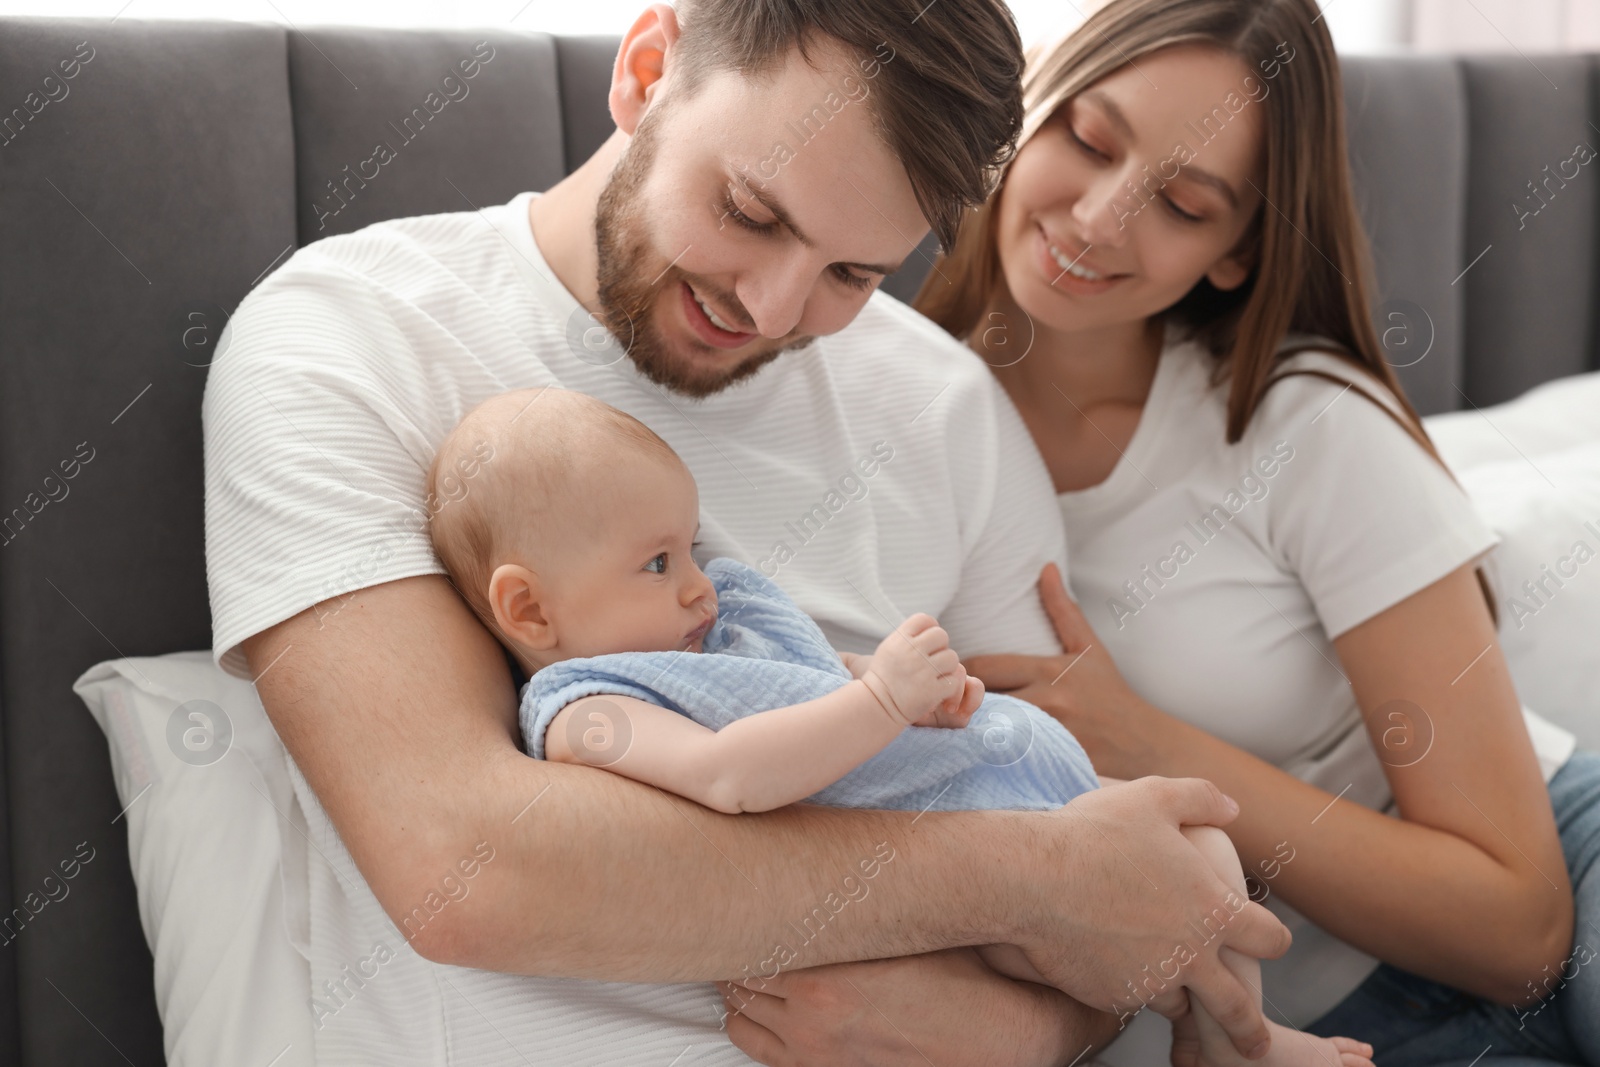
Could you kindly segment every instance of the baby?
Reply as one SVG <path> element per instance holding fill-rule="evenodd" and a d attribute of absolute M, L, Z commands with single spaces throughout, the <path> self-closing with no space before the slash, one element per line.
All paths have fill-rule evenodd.
<path fill-rule="evenodd" d="M 636 419 L 582 394 L 552 388 L 505 393 L 474 408 L 442 444 L 429 473 L 430 530 L 435 548 L 462 596 L 529 674 L 519 710 L 525 745 L 534 757 L 601 767 L 729 813 L 768 810 L 803 800 L 840 806 L 910 810 L 1055 809 L 1099 784 L 1085 753 L 1063 726 L 1031 704 L 984 691 L 965 671 L 944 630 L 928 614 L 911 614 L 867 656 L 835 652 L 812 621 L 769 578 L 731 559 L 712 559 L 702 571 L 691 556 L 700 523 L 697 484 L 674 450 Z M 1370 1066 L 1370 1047 L 1347 1039 L 1313 1037 L 1268 1022 L 1274 1039 L 1264 1064 Z M 1174 1024 L 1175 1061 L 1214 1066 L 1247 1063 L 1196 999 L 1195 1010 Z M 1235 891 L 1205 919 L 1210 941 L 1246 901 L 1244 875 L 1228 837 L 1215 827 L 1184 831 Z M 1044 980 L 1016 945 L 980 948 L 991 968 L 1016 979 Z M 1253 988 L 1259 989 L 1259 962 L 1224 948 L 1221 960 Z M 1129 975 L 1127 1004 L 1108 1007 L 1124 1019 L 1143 1006 L 1149 975 Z"/>

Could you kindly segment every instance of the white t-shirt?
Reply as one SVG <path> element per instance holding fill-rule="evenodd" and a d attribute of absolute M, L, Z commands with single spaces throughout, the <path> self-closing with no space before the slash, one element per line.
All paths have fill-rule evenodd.
<path fill-rule="evenodd" d="M 1037 568 L 1065 552 L 1046 472 L 1015 410 L 980 359 L 933 324 L 887 294 L 874 294 L 852 325 L 717 395 L 699 401 L 668 394 L 636 371 L 559 282 L 533 242 L 525 195 L 487 210 L 390 221 L 303 248 L 241 304 L 207 386 L 203 407 L 207 468 L 207 554 L 216 653 L 224 668 L 243 674 L 239 641 L 323 600 L 396 578 L 444 572 L 421 527 L 425 472 L 439 443 L 467 410 L 499 391 L 553 384 L 591 394 L 641 419 L 677 450 L 699 481 L 704 558 L 727 555 L 764 570 L 845 650 L 867 652 L 909 613 L 935 613 L 961 652 L 1060 650 L 1036 597 Z"/>
<path fill-rule="evenodd" d="M 246 673 L 238 642 L 320 602 L 378 583 L 444 571 L 422 528 L 425 473 L 438 445 L 469 408 L 503 390 L 556 384 L 595 396 L 641 419 L 675 448 L 699 481 L 702 557 L 731 556 L 771 575 L 840 649 L 867 653 L 908 614 L 923 610 L 940 618 L 958 652 L 1060 652 L 1034 587 L 1044 562 L 1064 563 L 1063 535 L 1047 473 L 1016 411 L 979 358 L 936 326 L 887 294 L 875 294 L 849 327 L 777 360 L 746 381 L 699 402 L 672 395 L 644 378 L 558 281 L 533 241 L 526 194 L 487 210 L 390 221 L 302 248 L 240 304 L 204 394 L 207 550 L 216 657 L 232 673 Z M 538 1062 L 666 1062 L 688 1043 L 710 1048 L 693 1062 L 749 1062 L 718 1031 L 720 1001 L 710 984 L 687 987 L 543 981 L 452 970 L 451 989 L 475 981 L 494 988 L 473 999 L 507 1005 L 493 1022 Z M 399 978 L 357 997 L 318 1037 L 320 1050 L 334 1050 L 332 1031 L 381 1035 L 449 1012 L 452 1041 L 473 1030 L 492 1046 L 497 1038 L 452 996 L 434 1004 L 425 979 L 411 987 L 415 1004 L 398 1003 Z M 371 916 L 370 894 L 360 886 L 362 900 L 312 899 L 329 939 L 356 947 L 319 951 L 313 922 L 313 989 L 366 942 L 336 928 Z M 338 894 L 345 883 L 313 875 L 313 893 Z M 414 1049 L 431 1048 L 430 1031 L 406 1036 Z M 351 1035 L 338 1055 L 361 1055 L 361 1042 Z"/>
<path fill-rule="evenodd" d="M 1270 388 L 1239 443 L 1225 444 L 1226 389 L 1211 387 L 1212 358 L 1198 345 L 1169 335 L 1143 414 L 1123 457 L 1104 483 L 1059 496 L 1072 554 L 1071 584 L 1088 618 L 1132 687 L 1153 704 L 1349 802 L 1392 813 L 1392 793 L 1332 644 L 1335 638 L 1487 552 L 1497 542 L 1461 489 L 1389 414 L 1353 389 L 1310 375 L 1291 376 Z M 1323 932 L 1272 895 L 1267 902 L 1294 932 L 1294 946 L 1282 960 L 1264 962 L 1265 995 L 1297 1025 L 1308 1024 L 1343 999 L 1376 965 L 1376 960 Z M 1525 712 L 1545 777 L 1549 779 L 1573 750 L 1572 735 Z M 1393 403 L 1393 398 L 1348 364 L 1323 351 L 1290 356 L 1286 369 L 1321 369 Z M 1430 731 L 1414 713 L 1409 727 L 1399 723 L 1386 759 L 1400 766 L 1419 757 Z M 1295 847 L 1296 830 L 1284 829 L 1287 847 Z"/>

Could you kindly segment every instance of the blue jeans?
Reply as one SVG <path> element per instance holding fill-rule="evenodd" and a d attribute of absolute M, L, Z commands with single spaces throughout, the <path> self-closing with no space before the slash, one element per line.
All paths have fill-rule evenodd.
<path fill-rule="evenodd" d="M 1543 982 L 1552 992 L 1530 1010 L 1511 1009 L 1383 964 L 1339 1005 L 1306 1029 L 1321 1036 L 1345 1035 L 1373 1044 L 1377 1067 L 1467 1067 L 1471 1064 L 1500 1067 L 1600 1067 L 1600 754 L 1578 751 L 1556 775 L 1549 787 L 1564 855 L 1574 889 L 1576 913 L 1574 949 L 1559 975 L 1550 973 Z"/>

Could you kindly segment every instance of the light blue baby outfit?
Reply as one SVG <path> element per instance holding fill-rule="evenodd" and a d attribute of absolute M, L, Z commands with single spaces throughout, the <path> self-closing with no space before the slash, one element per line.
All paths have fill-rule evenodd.
<path fill-rule="evenodd" d="M 599 694 L 628 695 L 677 712 L 715 731 L 745 716 L 818 698 L 851 681 L 851 676 L 816 625 L 776 584 L 749 566 L 721 557 L 704 567 L 718 594 L 719 617 L 703 641 L 704 652 L 632 652 L 563 661 L 538 671 L 522 690 L 520 721 L 529 754 L 544 759 L 544 731 L 561 708 L 581 697 Z M 1099 784 L 1085 751 L 1063 726 L 1035 706 L 1008 696 L 989 694 L 964 730 L 910 727 L 877 755 L 807 799 L 815 803 L 844 807 L 914 810 L 1053 809 Z"/>

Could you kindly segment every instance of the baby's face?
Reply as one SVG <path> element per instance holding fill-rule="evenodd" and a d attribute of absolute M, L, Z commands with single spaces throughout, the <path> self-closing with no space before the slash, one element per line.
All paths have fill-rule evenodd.
<path fill-rule="evenodd" d="M 565 545 L 561 557 L 574 562 L 561 579 L 550 609 L 562 655 L 575 658 L 627 651 L 703 650 L 703 639 L 716 618 L 717 602 L 713 585 L 690 556 L 698 529 L 698 493 L 692 477 L 680 464 L 652 463 L 617 469 L 615 483 L 603 489 L 610 517 L 599 537 L 588 538 L 590 543 Z"/>

